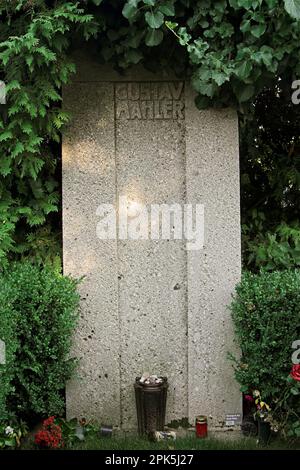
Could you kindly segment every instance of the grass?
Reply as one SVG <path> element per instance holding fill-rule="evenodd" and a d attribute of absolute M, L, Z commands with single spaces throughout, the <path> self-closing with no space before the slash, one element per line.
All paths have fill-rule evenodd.
<path fill-rule="evenodd" d="M 273 450 L 300 449 L 300 442 L 293 443 L 277 439 L 272 440 L 270 444 L 266 447 L 259 446 L 254 438 L 245 438 L 238 440 L 219 440 L 210 438 L 204 439 L 199 439 L 192 437 L 179 438 L 175 441 L 154 443 L 142 438 L 115 438 L 117 437 L 107 438 L 90 436 L 83 442 L 78 444 L 74 449 L 83 450 L 171 450 L 247 450 L 268 449 Z"/>
<path fill-rule="evenodd" d="M 174 441 L 168 441 L 152 442 L 146 438 L 142 438 L 131 434 L 125 437 L 118 435 L 114 435 L 111 437 L 100 436 L 96 429 L 87 434 L 84 441 L 77 441 L 71 447 L 67 446 L 66 449 L 77 450 L 114 450 L 118 451 L 125 450 L 201 450 L 257 450 L 261 449 L 274 450 L 300 450 L 300 439 L 294 440 L 284 440 L 273 435 L 270 442 L 267 446 L 258 445 L 256 437 L 246 437 L 234 438 L 234 436 L 229 436 L 221 438 L 210 437 L 203 439 L 196 438 L 195 434 L 191 434 L 184 437 L 180 436 Z M 21 449 L 26 450 L 38 449 L 34 443 L 34 434 L 32 431 L 26 438 L 22 440 Z"/>

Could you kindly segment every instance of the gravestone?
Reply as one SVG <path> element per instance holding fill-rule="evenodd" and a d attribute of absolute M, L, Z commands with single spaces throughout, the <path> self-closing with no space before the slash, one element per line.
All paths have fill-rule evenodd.
<path fill-rule="evenodd" d="M 136 377 L 146 371 L 168 377 L 169 387 L 166 423 L 187 418 L 193 424 L 196 414 L 208 415 L 211 427 L 222 427 L 228 414 L 241 413 L 241 398 L 227 354 L 235 351 L 230 313 L 227 308 L 235 285 L 239 280 L 241 265 L 239 199 L 238 126 L 236 112 L 227 109 L 199 111 L 194 104 L 194 94 L 189 84 L 170 75 L 153 75 L 136 67 L 122 76 L 107 68 L 82 59 L 73 83 L 64 90 L 64 106 L 73 116 L 63 139 L 63 252 L 64 273 L 83 278 L 80 284 L 81 306 L 79 325 L 74 338 L 73 353 L 79 359 L 78 376 L 69 383 L 67 389 L 67 417 L 83 417 L 111 424 L 125 430 L 137 429 L 133 384 Z M 141 204 L 145 207 L 183 208 L 187 204 L 200 207 L 202 226 L 198 247 L 179 235 L 162 238 L 154 228 L 151 239 L 149 226 L 135 237 L 137 224 L 128 238 L 128 227 L 122 225 L 126 221 L 132 223 Z M 116 224 L 107 240 L 100 237 L 103 204 L 116 208 Z M 118 218 L 123 209 L 127 210 L 127 219 Z M 174 218 L 170 217 L 170 223 L 176 232 Z"/>

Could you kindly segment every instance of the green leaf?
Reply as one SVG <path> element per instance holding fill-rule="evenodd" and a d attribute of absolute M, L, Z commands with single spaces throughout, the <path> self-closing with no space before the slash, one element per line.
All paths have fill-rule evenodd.
<path fill-rule="evenodd" d="M 292 17 L 298 20 L 300 19 L 300 0 L 284 0 L 284 5 L 285 9 L 291 17 Z"/>
<path fill-rule="evenodd" d="M 229 80 L 229 76 L 223 72 L 221 71 L 213 71 L 212 74 L 212 79 L 216 82 L 218 86 L 220 86 L 225 83 L 225 82 Z"/>
<path fill-rule="evenodd" d="M 144 30 L 138 30 L 132 27 L 131 30 L 132 36 L 131 36 L 126 40 L 123 43 L 130 47 L 135 49 L 139 47 L 142 39 L 145 33 Z"/>
<path fill-rule="evenodd" d="M 235 71 L 235 73 L 240 79 L 244 81 L 247 77 L 248 78 L 251 72 L 253 67 L 251 62 L 246 60 L 242 62 L 242 63 Z"/>
<path fill-rule="evenodd" d="M 15 444 L 15 440 L 14 438 L 12 439 L 8 439 L 10 440 L 6 439 L 5 442 L 5 446 L 10 447 L 14 447 L 16 443 Z"/>
<path fill-rule="evenodd" d="M 273 60 L 273 49 L 267 46 L 262 46 L 262 48 L 252 56 L 255 61 L 259 63 L 262 62 L 268 68 L 272 66 Z"/>
<path fill-rule="evenodd" d="M 245 33 L 245 32 L 250 31 L 251 27 L 251 25 L 250 20 L 246 20 L 241 23 L 240 30 Z"/>
<path fill-rule="evenodd" d="M 7 130 L 3 132 L 0 135 L 0 142 L 8 140 L 13 138 L 13 135 L 11 131 Z"/>
<path fill-rule="evenodd" d="M 198 109 L 206 109 L 211 106 L 211 100 L 209 97 L 201 95 L 198 95 L 196 98 L 195 102 Z"/>
<path fill-rule="evenodd" d="M 204 29 L 209 27 L 209 24 L 207 20 L 203 19 L 202 18 L 199 22 L 199 24 L 203 29 L 204 27 Z"/>
<path fill-rule="evenodd" d="M 138 0 L 129 0 L 124 6 L 122 12 L 123 16 L 129 20 L 132 20 L 136 14 L 137 10 L 137 8 Z"/>
<path fill-rule="evenodd" d="M 185 46 L 188 44 L 192 37 L 187 31 L 185 27 L 180 27 L 178 31 L 179 41 L 180 45 Z"/>
<path fill-rule="evenodd" d="M 126 53 L 125 55 L 128 62 L 133 64 L 137 64 L 143 57 L 142 53 L 141 52 L 136 50 L 137 49 L 129 49 Z"/>
<path fill-rule="evenodd" d="M 237 0 L 237 5 L 241 8 L 248 9 L 252 8 L 255 9 L 258 5 L 259 4 L 258 0 Z"/>
<path fill-rule="evenodd" d="M 15 147 L 11 153 L 11 157 L 14 158 L 24 151 L 24 144 L 23 146 L 22 142 L 17 142 L 16 146 Z"/>
<path fill-rule="evenodd" d="M 153 29 L 149 29 L 147 33 L 145 38 L 145 42 L 147 46 L 152 47 L 159 45 L 162 41 L 164 36 L 163 32 L 161 30 Z"/>
<path fill-rule="evenodd" d="M 192 82 L 195 89 L 202 95 L 204 95 L 211 98 L 213 97 L 218 87 L 217 87 L 216 83 L 212 82 L 206 82 L 200 79 L 200 80 L 196 77 L 195 77 Z"/>
<path fill-rule="evenodd" d="M 0 160 L 0 173 L 2 176 L 6 176 L 10 174 L 12 170 L 11 166 L 12 160 L 10 157 L 6 156 L 2 156 Z"/>
<path fill-rule="evenodd" d="M 17 80 L 14 80 L 10 82 L 6 85 L 6 91 L 9 92 L 12 90 L 19 90 L 21 89 L 21 85 L 20 84 Z"/>
<path fill-rule="evenodd" d="M 149 11 L 145 13 L 145 17 L 146 21 L 150 27 L 154 29 L 158 29 L 164 22 L 164 15 L 159 11 L 153 12 L 149 12 Z"/>
<path fill-rule="evenodd" d="M 175 15 L 175 11 L 174 2 L 171 0 L 172 1 L 168 1 L 161 5 L 160 4 L 159 11 L 161 11 L 164 15 L 169 16 L 173 16 Z"/>
<path fill-rule="evenodd" d="M 266 30 L 266 24 L 262 23 L 259 24 L 251 27 L 250 31 L 253 36 L 257 38 L 261 37 L 265 32 Z"/>
<path fill-rule="evenodd" d="M 240 103 L 248 101 L 254 94 L 255 93 L 255 89 L 253 85 L 246 85 L 240 84 L 239 86 L 235 88 L 235 92 L 238 99 Z M 260 253 L 262 257 L 265 257 L 265 254 L 263 250 L 261 253 Z"/>
<path fill-rule="evenodd" d="M 173 22 L 169 21 L 166 21 L 165 23 L 166 27 L 173 31 L 178 27 L 178 23 Z"/>
<path fill-rule="evenodd" d="M 31 72 L 34 70 L 33 63 L 34 60 L 33 55 L 30 55 L 26 57 L 26 63 L 28 67 Z"/>
<path fill-rule="evenodd" d="M 275 8 L 277 3 L 277 0 L 266 0 L 267 4 L 268 4 L 268 8 L 271 9 Z"/>
<path fill-rule="evenodd" d="M 102 2 L 104 0 L 92 0 L 95 5 L 99 6 Z"/>

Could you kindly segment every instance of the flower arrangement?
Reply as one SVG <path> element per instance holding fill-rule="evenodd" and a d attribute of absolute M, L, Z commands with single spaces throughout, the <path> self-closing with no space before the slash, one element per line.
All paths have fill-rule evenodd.
<path fill-rule="evenodd" d="M 270 411 L 271 411 L 271 407 L 265 402 L 262 400 L 260 392 L 258 390 L 254 390 L 253 392 L 254 402 L 256 406 L 256 410 L 255 415 L 256 417 L 262 419 L 262 420 L 266 420 Z"/>
<path fill-rule="evenodd" d="M 42 422 L 42 427 L 35 435 L 34 440 L 36 445 L 40 448 L 56 449 L 63 448 L 72 448 L 74 444 L 85 439 L 88 435 L 97 435 L 99 431 L 99 427 L 85 420 L 84 418 L 79 421 L 75 418 L 69 421 L 63 418 L 52 416 Z"/>
<path fill-rule="evenodd" d="M 279 432 L 283 437 L 298 438 L 300 437 L 300 402 L 299 398 L 300 394 L 300 364 L 293 364 L 290 373 L 287 378 L 285 386 L 282 388 L 281 393 L 273 397 L 272 402 L 272 407 L 263 400 L 259 390 L 255 390 L 249 393 L 244 396 L 245 400 L 250 406 L 255 406 L 254 413 L 254 417 L 258 420 L 263 421 L 269 424 L 273 432 Z"/>
<path fill-rule="evenodd" d="M 42 428 L 35 435 L 35 444 L 42 448 L 56 449 L 64 447 L 64 443 L 63 439 L 61 426 L 55 423 L 55 416 L 52 416 L 47 419 L 43 421 Z"/>

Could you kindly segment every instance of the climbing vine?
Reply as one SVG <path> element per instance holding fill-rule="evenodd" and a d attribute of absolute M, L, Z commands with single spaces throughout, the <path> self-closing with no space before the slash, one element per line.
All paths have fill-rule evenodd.
<path fill-rule="evenodd" d="M 0 122 L 0 176 L 0 258 L 2 265 L 6 265 L 10 254 L 21 255 L 30 251 L 31 247 L 35 247 L 35 255 L 44 252 L 42 259 L 58 255 L 56 236 L 49 226 L 44 226 L 54 212 L 58 212 L 59 198 L 58 184 L 55 173 L 58 151 L 54 152 L 55 146 L 60 140 L 60 130 L 69 117 L 61 110 L 61 86 L 67 82 L 76 69 L 66 53 L 69 49 L 72 31 L 78 30 L 86 40 L 95 32 L 97 27 L 91 15 L 85 14 L 83 9 L 70 2 L 57 2 L 53 8 L 47 8 L 46 2 L 36 1 L 8 1 L 1 3 L 0 12 L 2 19 L 0 30 L 0 78 L 6 82 L 7 105 L 2 111 L 2 118 Z"/>
<path fill-rule="evenodd" d="M 40 262 L 53 261 L 59 254 L 59 239 L 56 228 L 60 217 L 55 218 L 60 202 L 59 184 L 60 134 L 69 117 L 61 108 L 61 87 L 70 81 L 76 69 L 71 57 L 73 49 L 84 47 L 85 42 L 92 47 L 98 60 L 111 63 L 121 69 L 139 63 L 149 68 L 170 67 L 178 74 L 188 75 L 198 94 L 197 103 L 200 108 L 211 106 L 233 106 L 244 112 L 257 94 L 267 87 L 271 87 L 280 75 L 290 80 L 300 74 L 299 56 L 300 48 L 300 0 L 126 0 L 84 0 L 76 2 L 53 0 L 0 0 L 0 79 L 6 83 L 7 105 L 1 105 L 0 134 L 0 264 L 5 267 L 11 258 L 18 256 L 32 256 Z"/>

